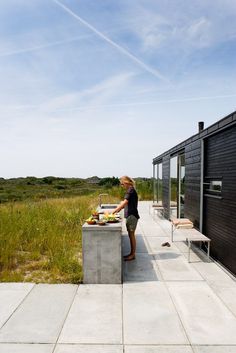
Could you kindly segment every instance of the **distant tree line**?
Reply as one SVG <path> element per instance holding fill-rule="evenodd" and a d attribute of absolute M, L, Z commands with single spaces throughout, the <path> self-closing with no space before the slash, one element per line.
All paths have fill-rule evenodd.
<path fill-rule="evenodd" d="M 113 195 L 117 193 L 122 199 L 124 190 L 119 187 L 120 183 L 119 178 L 114 176 L 110 177 L 100 178 L 96 176 L 84 179 L 80 178 L 68 178 L 49 176 L 39 178 L 32 176 L 6 179 L 0 177 L 0 203 L 3 203 L 11 201 L 38 200 L 48 198 L 69 197 L 81 195 L 87 195 L 97 191 L 102 192 L 103 189 L 110 190 Z M 137 190 L 141 199 L 151 199 L 153 182 L 148 178 L 135 178 Z"/>
<path fill-rule="evenodd" d="M 119 186 L 120 184 L 119 178 L 112 176 L 114 177 L 109 177 L 103 178 L 99 181 L 99 185 L 102 186 L 108 187 Z"/>

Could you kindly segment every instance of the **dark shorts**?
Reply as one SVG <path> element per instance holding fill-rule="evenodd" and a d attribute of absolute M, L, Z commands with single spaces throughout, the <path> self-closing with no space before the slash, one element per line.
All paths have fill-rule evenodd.
<path fill-rule="evenodd" d="M 138 220 L 135 216 L 131 215 L 127 217 L 126 221 L 126 225 L 127 231 L 135 231 L 137 226 Z"/>

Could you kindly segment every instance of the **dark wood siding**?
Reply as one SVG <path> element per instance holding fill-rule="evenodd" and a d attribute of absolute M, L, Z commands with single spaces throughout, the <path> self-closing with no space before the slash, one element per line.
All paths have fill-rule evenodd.
<path fill-rule="evenodd" d="M 195 227 L 199 229 L 200 217 L 201 167 L 201 139 L 204 139 L 204 178 L 211 177 L 217 179 L 222 178 L 222 192 L 221 197 L 214 197 L 207 195 L 203 197 L 203 233 L 212 238 L 211 251 L 211 255 L 235 274 L 236 274 L 236 111 L 177 145 L 152 160 L 154 164 L 163 161 L 163 205 L 165 209 L 165 216 L 169 219 L 169 206 L 170 192 L 169 188 L 170 164 L 170 156 L 176 155 L 185 149 L 185 202 L 184 206 L 185 216 L 193 221 Z"/>
<path fill-rule="evenodd" d="M 194 224 L 195 227 L 199 229 L 200 219 L 200 189 L 201 167 L 201 142 L 202 141 L 198 140 L 194 142 L 187 145 L 185 149 L 185 203 L 184 207 L 185 217 L 190 219 Z"/>
<path fill-rule="evenodd" d="M 212 239 L 211 250 L 211 255 L 234 273 L 236 275 L 236 124 L 230 128 L 222 131 L 206 139 L 204 150 L 204 176 L 207 177 L 218 179 L 222 178 L 222 190 L 221 197 L 216 198 L 208 195 L 204 196 L 204 233 Z"/>

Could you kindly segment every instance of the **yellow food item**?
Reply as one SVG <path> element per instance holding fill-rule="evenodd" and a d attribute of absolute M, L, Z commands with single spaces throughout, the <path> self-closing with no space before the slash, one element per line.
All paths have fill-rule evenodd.
<path fill-rule="evenodd" d="M 94 220 L 93 216 L 90 216 L 87 220 L 86 218 L 86 222 L 90 221 L 94 221 Z"/>
<path fill-rule="evenodd" d="M 111 221 L 116 219 L 116 215 L 111 213 L 107 213 L 105 214 L 104 215 L 104 219 L 108 220 L 106 221 Z"/>

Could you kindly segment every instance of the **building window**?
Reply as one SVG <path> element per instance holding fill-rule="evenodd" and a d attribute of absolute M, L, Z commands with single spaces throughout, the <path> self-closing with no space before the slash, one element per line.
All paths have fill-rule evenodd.
<path fill-rule="evenodd" d="M 221 194 L 222 188 L 222 181 L 220 180 L 213 180 L 211 181 L 210 182 L 210 191 L 218 193 L 220 192 Z"/>
<path fill-rule="evenodd" d="M 153 173 L 154 187 L 154 202 L 156 202 L 162 204 L 162 163 L 161 163 L 154 165 Z"/>
<path fill-rule="evenodd" d="M 160 203 L 162 203 L 162 186 L 163 178 L 162 174 L 163 176 L 162 168 L 162 164 L 161 162 L 158 166 L 158 178 L 157 176 L 158 182 L 158 186 L 157 193 L 158 197 L 157 201 Z"/>
<path fill-rule="evenodd" d="M 215 178 L 215 179 L 212 178 L 204 182 L 204 194 L 219 196 L 221 196 L 222 190 L 222 180 L 218 179 Z"/>

